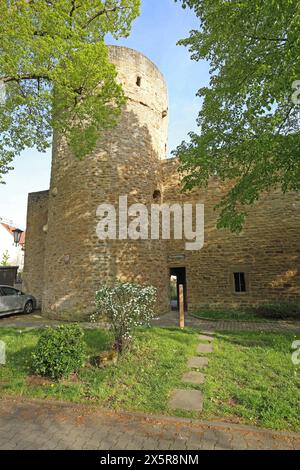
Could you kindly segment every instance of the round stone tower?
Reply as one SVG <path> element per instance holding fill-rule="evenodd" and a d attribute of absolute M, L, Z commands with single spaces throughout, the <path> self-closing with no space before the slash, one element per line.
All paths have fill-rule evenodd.
<path fill-rule="evenodd" d="M 117 127 L 106 131 L 101 137 L 93 154 L 79 162 L 54 139 L 51 181 L 49 196 L 47 236 L 45 258 L 43 299 L 43 311 L 58 316 L 67 315 L 71 317 L 82 316 L 93 309 L 94 293 L 102 283 L 110 283 L 117 280 L 137 282 L 158 287 L 159 311 L 166 311 L 168 307 L 168 275 L 166 254 L 163 241 L 155 240 L 99 240 L 96 231 L 98 221 L 96 213 L 98 206 L 103 203 L 112 204 L 118 210 L 119 196 L 128 196 L 128 205 L 141 202 L 150 208 L 162 191 L 161 160 L 166 158 L 168 122 L 168 100 L 166 83 L 158 68 L 146 57 L 135 51 L 124 47 L 109 46 L 110 59 L 116 66 L 119 79 L 128 98 L 128 102 L 119 119 Z"/>

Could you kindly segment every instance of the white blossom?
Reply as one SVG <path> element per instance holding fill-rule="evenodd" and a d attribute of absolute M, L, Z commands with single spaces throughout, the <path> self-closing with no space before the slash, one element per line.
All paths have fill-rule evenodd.
<path fill-rule="evenodd" d="M 134 329 L 139 326 L 150 326 L 150 322 L 154 315 L 154 308 L 156 301 L 157 290 L 151 286 L 144 286 L 132 283 L 123 283 L 119 282 L 113 286 L 102 285 L 96 293 L 95 299 L 96 309 L 96 313 L 91 316 L 91 321 L 95 322 L 97 317 L 101 316 L 106 317 L 110 323 L 114 335 L 116 348 L 122 350 L 125 344 L 132 339 Z"/>

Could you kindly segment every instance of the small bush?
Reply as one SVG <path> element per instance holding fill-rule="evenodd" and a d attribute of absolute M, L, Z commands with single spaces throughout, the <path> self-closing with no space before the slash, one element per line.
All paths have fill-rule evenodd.
<path fill-rule="evenodd" d="M 114 351 L 122 352 L 127 345 L 131 341 L 135 327 L 144 325 L 149 327 L 150 321 L 154 315 L 154 307 L 156 300 L 156 289 L 153 287 L 144 287 L 138 284 L 128 283 L 117 283 L 114 287 L 102 286 L 96 294 L 95 300 L 97 312 L 91 319 L 95 320 L 97 315 L 106 317 L 110 323 L 114 336 Z"/>
<path fill-rule="evenodd" d="M 56 380 L 63 377 L 68 377 L 71 373 L 76 371 L 84 365 L 86 349 L 86 345 L 84 341 L 84 332 L 77 324 L 72 325 L 65 325 L 54 328 L 48 328 L 42 333 L 39 339 L 35 350 L 32 355 L 32 365 L 35 374 L 49 377 Z"/>
<path fill-rule="evenodd" d="M 288 302 L 280 303 L 260 305 L 254 309 L 255 312 L 259 317 L 275 319 L 300 319 L 300 303 Z"/>

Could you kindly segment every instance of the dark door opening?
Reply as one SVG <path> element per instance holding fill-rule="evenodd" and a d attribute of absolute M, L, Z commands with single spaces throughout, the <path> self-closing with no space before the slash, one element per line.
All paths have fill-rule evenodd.
<path fill-rule="evenodd" d="M 186 275 L 186 267 L 180 267 L 176 268 L 170 268 L 170 300 L 171 310 L 179 311 L 179 286 L 183 284 L 184 294 L 184 303 L 185 311 L 187 311 L 187 298 Z"/>

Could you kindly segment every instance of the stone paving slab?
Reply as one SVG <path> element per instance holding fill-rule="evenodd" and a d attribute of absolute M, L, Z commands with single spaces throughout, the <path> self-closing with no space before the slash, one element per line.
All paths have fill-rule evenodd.
<path fill-rule="evenodd" d="M 54 327 L 71 323 L 66 321 L 56 320 L 47 318 L 40 313 L 40 310 L 35 310 L 34 313 L 27 315 L 22 314 L 12 315 L 8 315 L 0 317 L 0 327 L 10 328 L 11 327 L 20 328 L 39 329 L 49 327 Z M 101 321 L 101 322 L 94 323 L 87 321 L 81 322 L 81 327 L 88 329 L 95 329 L 99 328 L 104 329 L 108 328 L 110 326 L 105 322 Z"/>
<path fill-rule="evenodd" d="M 208 358 L 204 357 L 194 356 L 196 357 L 190 357 L 188 360 L 188 367 L 191 368 L 202 368 L 207 367 L 209 362 Z"/>
<path fill-rule="evenodd" d="M 203 407 L 203 396 L 201 392 L 197 390 L 187 389 L 177 389 L 172 392 L 171 397 L 169 403 L 169 407 L 172 409 L 178 409 L 192 411 L 202 411 Z"/>
<path fill-rule="evenodd" d="M 197 353 L 201 354 L 203 353 L 207 354 L 208 353 L 212 353 L 213 351 L 213 346 L 210 344 L 199 344 L 197 347 Z"/>
<path fill-rule="evenodd" d="M 300 332 L 300 321 L 273 321 L 259 322 L 249 321 L 227 320 L 219 320 L 215 321 L 209 320 L 203 320 L 187 314 L 185 321 L 187 327 L 198 328 L 203 334 L 211 334 L 215 331 L 255 331 L 278 332 Z M 166 327 L 178 327 L 178 312 L 170 312 L 158 318 L 157 318 L 152 321 L 153 326 Z"/>
<path fill-rule="evenodd" d="M 0 450 L 12 449 L 89 450 L 122 450 L 126 449 L 141 450 L 152 450 L 156 449 L 167 450 L 189 450 L 230 449 L 235 450 L 254 449 L 281 449 L 300 450 L 300 434 L 284 433 L 235 424 L 195 420 L 173 417 L 148 415 L 141 413 L 112 412 L 98 408 L 43 400 L 32 400 L 1 399 L 0 404 Z"/>
<path fill-rule="evenodd" d="M 215 331 L 209 330 L 202 330 L 202 332 L 204 335 L 213 336 L 215 333 Z"/>
<path fill-rule="evenodd" d="M 185 321 L 187 327 L 197 328 L 204 334 L 210 335 L 215 331 L 255 331 L 278 332 L 300 332 L 300 321 L 253 322 L 251 321 L 224 320 L 210 321 L 212 320 L 202 320 L 187 314 Z M 34 314 L 28 315 L 21 314 L 8 316 L 0 318 L 0 327 L 37 328 L 42 328 L 46 326 L 55 326 L 63 323 L 56 320 L 45 319 L 37 310 Z M 179 327 L 177 312 L 170 312 L 162 316 L 152 320 L 152 325 L 159 327 Z M 87 322 L 81 324 L 87 328 L 106 328 L 109 326 L 103 323 L 95 324 Z"/>
<path fill-rule="evenodd" d="M 195 384 L 203 384 L 205 380 L 205 376 L 203 373 L 194 371 L 190 371 L 190 372 L 185 373 L 182 378 L 183 382 Z"/>
<path fill-rule="evenodd" d="M 201 341 L 213 342 L 214 341 L 214 337 L 208 335 L 202 334 L 200 335 L 199 335 L 198 339 Z"/>

